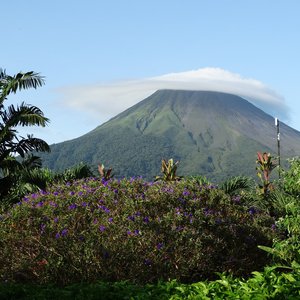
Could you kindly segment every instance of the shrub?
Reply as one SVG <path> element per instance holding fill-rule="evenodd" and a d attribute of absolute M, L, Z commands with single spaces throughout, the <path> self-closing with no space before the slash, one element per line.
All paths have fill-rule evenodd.
<path fill-rule="evenodd" d="M 287 171 L 283 171 L 282 174 L 282 186 L 285 192 L 299 198 L 300 192 L 300 158 L 294 158 L 289 160 L 290 166 L 290 167 Z"/>
<path fill-rule="evenodd" d="M 268 261 L 267 254 L 256 245 L 271 245 L 274 232 L 271 227 L 274 221 L 267 215 L 254 209 L 247 209 L 234 201 L 221 190 L 211 185 L 202 185 L 186 180 L 170 182 L 146 182 L 141 179 L 105 180 L 90 178 L 54 186 L 47 191 L 29 195 L 11 209 L 1 216 L 0 239 L 0 278 L 4 281 L 66 284 L 81 281 L 93 282 L 98 279 L 112 281 L 128 280 L 135 283 L 155 282 L 159 280 L 177 279 L 182 282 L 193 282 L 203 279 L 215 279 L 215 272 L 229 272 L 235 275 L 247 276 L 254 270 L 260 270 Z"/>

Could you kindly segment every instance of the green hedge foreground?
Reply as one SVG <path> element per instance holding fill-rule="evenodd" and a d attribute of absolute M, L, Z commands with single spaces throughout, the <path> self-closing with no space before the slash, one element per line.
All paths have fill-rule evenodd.
<path fill-rule="evenodd" d="M 275 236 L 274 221 L 270 216 L 253 208 L 247 208 L 213 185 L 202 185 L 194 181 L 184 180 L 177 182 L 146 182 L 141 179 L 130 179 L 102 181 L 93 177 L 61 185 L 55 185 L 47 191 L 27 196 L 1 217 L 0 238 L 0 279 L 3 281 L 27 283 L 54 283 L 62 285 L 78 282 L 93 282 L 99 279 L 112 282 L 126 280 L 136 283 L 153 283 L 159 280 L 176 280 L 187 283 L 216 278 L 215 272 L 228 272 L 240 276 L 249 276 L 251 272 L 260 270 L 270 261 L 266 252 L 258 248 L 258 245 L 271 246 Z"/>
<path fill-rule="evenodd" d="M 87 299 L 111 300 L 126 299 L 139 299 L 143 300 L 158 299 L 162 300 L 167 299 L 216 299 L 255 299 L 259 300 L 266 299 L 276 299 L 280 300 L 289 299 L 299 299 L 300 295 L 300 272 L 286 273 L 276 272 L 275 267 L 268 267 L 262 272 L 254 272 L 252 277 L 247 280 L 243 280 L 235 279 L 229 276 L 220 275 L 220 279 L 210 282 L 205 281 L 191 284 L 181 284 L 175 281 L 165 282 L 160 282 L 156 284 L 149 284 L 142 286 L 135 285 L 127 282 L 106 283 L 102 282 L 91 284 L 80 284 L 72 285 L 61 288 L 52 285 L 42 286 L 15 284 L 4 284 L 0 285 L 0 299 L 26 299 L 30 300 L 39 299 L 62 299 L 60 300 L 69 299 Z"/>

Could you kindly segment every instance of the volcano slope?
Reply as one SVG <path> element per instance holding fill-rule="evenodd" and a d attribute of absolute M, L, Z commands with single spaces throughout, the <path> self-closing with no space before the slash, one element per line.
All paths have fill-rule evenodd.
<path fill-rule="evenodd" d="M 160 90 L 81 137 L 51 146 L 51 153 L 41 155 L 45 166 L 55 170 L 60 171 L 79 163 L 83 162 L 91 166 L 96 170 L 97 164 L 102 163 L 107 167 L 112 167 L 116 177 L 142 176 L 147 179 L 151 179 L 160 173 L 161 158 L 172 159 L 180 161 L 178 171 L 179 175 L 201 175 L 218 182 L 232 176 L 240 175 L 255 176 L 256 151 L 269 152 L 275 157 L 277 152 L 277 135 L 274 123 L 274 118 L 241 97 L 224 93 L 205 91 Z M 300 151 L 300 133 L 281 122 L 281 147 L 282 159 L 299 155 Z"/>

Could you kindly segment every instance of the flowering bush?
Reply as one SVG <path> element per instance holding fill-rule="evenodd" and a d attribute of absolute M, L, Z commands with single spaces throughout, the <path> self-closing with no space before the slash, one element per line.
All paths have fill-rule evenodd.
<path fill-rule="evenodd" d="M 66 284 L 71 282 L 103 280 L 114 281 L 127 280 L 139 283 L 176 279 L 182 282 L 194 282 L 201 279 L 211 279 L 215 277 L 215 272 L 229 272 L 235 275 L 248 276 L 252 271 L 261 269 L 268 261 L 267 254 L 256 246 L 261 245 L 270 246 L 275 233 L 272 227 L 274 220 L 262 212 L 244 207 L 215 186 L 202 184 L 189 180 L 166 182 L 146 182 L 141 179 L 103 180 L 89 178 L 62 185 L 55 185 L 47 191 L 29 195 L 0 217 L 0 280 L 5 281 Z"/>

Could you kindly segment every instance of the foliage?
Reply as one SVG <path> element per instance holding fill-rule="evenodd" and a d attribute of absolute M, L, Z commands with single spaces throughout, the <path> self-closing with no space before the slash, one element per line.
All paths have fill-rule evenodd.
<path fill-rule="evenodd" d="M 55 182 L 61 182 L 65 183 L 71 181 L 73 181 L 79 179 L 87 178 L 93 176 L 93 173 L 88 165 L 83 163 L 81 163 L 65 170 L 61 173 L 59 173 L 55 174 L 54 179 Z"/>
<path fill-rule="evenodd" d="M 102 179 L 107 180 L 105 181 L 112 179 L 114 175 L 112 173 L 112 168 L 106 169 L 103 164 L 99 164 L 98 166 L 98 170 L 100 175 Z"/>
<path fill-rule="evenodd" d="M 235 176 L 237 177 L 232 177 L 223 182 L 220 186 L 221 189 L 224 190 L 225 193 L 230 195 L 231 196 L 235 196 L 233 195 L 237 194 L 243 190 L 249 190 L 253 185 L 252 181 L 249 177 L 241 176 Z"/>
<path fill-rule="evenodd" d="M 215 278 L 215 272 L 228 272 L 236 275 L 249 276 L 251 271 L 260 269 L 269 261 L 266 255 L 256 245 L 270 246 L 275 233 L 272 227 L 274 220 L 264 213 L 243 207 L 235 202 L 222 191 L 211 185 L 200 185 L 188 180 L 168 182 L 146 182 L 141 179 L 102 180 L 91 178 L 52 186 L 47 192 L 43 191 L 29 195 L 11 209 L 1 216 L 0 239 L 0 279 L 6 281 L 67 284 L 79 281 L 93 281 L 98 279 L 112 281 L 128 280 L 141 283 L 172 279 L 176 279 L 182 282 L 193 282 L 203 279 Z"/>
<path fill-rule="evenodd" d="M 91 284 L 83 283 L 69 285 L 64 287 L 60 287 L 52 285 L 41 286 L 37 285 L 11 284 L 0 284 L 0 299 L 59 299 L 64 300 L 83 299 L 112 300 L 135 299 L 146 300 L 159 299 L 163 300 L 172 299 L 200 299 L 207 300 L 214 299 L 218 300 L 229 299 L 242 299 L 246 300 L 255 299 L 276 299 L 280 300 L 289 299 L 299 299 L 300 295 L 300 276 L 299 272 L 287 273 L 279 272 L 276 267 L 266 267 L 263 272 L 253 272 L 252 276 L 248 279 L 240 279 L 220 274 L 218 279 L 214 281 L 201 281 L 196 283 L 188 284 L 180 283 L 174 280 L 163 282 L 159 282 L 155 284 L 137 285 L 125 281 L 117 282 L 96 282 Z"/>
<path fill-rule="evenodd" d="M 300 194 L 300 158 L 296 157 L 297 158 L 290 159 L 288 160 L 289 164 L 290 165 L 288 170 L 284 171 L 284 169 L 281 173 L 282 177 L 283 177 L 282 182 L 282 187 L 285 192 L 295 197 L 299 198 Z"/>
<path fill-rule="evenodd" d="M 166 181 L 177 181 L 181 180 L 182 177 L 176 175 L 177 170 L 177 166 L 179 162 L 174 163 L 173 159 L 169 159 L 168 161 L 164 159 L 163 158 L 161 165 L 161 171 L 163 174 L 163 176 L 156 176 L 155 181 L 161 180 Z"/>
<path fill-rule="evenodd" d="M 14 168 L 6 171 L 7 176 L 6 179 L 10 181 L 8 185 L 10 189 L 10 193 L 2 197 L 2 201 L 5 202 L 16 203 L 14 202 L 20 201 L 21 198 L 27 194 L 35 192 L 45 187 L 47 181 L 49 181 L 49 178 L 45 178 L 44 180 L 41 180 L 40 176 L 36 176 L 40 173 L 41 161 L 39 157 L 32 155 L 27 155 L 24 159 L 17 163 Z M 15 160 L 15 158 L 12 159 Z"/>
<path fill-rule="evenodd" d="M 257 173 L 257 175 L 261 181 L 261 184 L 259 185 L 260 191 L 264 198 L 267 198 L 270 192 L 273 188 L 270 178 L 272 170 L 277 166 L 273 162 L 271 154 L 269 153 L 264 152 L 263 154 L 259 152 L 257 154 L 257 159 L 256 163 L 259 165 L 256 167 Z"/>
<path fill-rule="evenodd" d="M 280 238 L 276 238 L 273 244 L 272 248 L 264 246 L 260 246 L 260 248 L 272 254 L 275 263 L 287 266 L 300 272 L 300 242 L 299 244 L 300 236 L 300 206 L 298 202 L 294 200 L 287 204 L 286 205 L 286 216 L 278 219 L 276 226 L 281 232 L 285 232 L 284 236 Z"/>
<path fill-rule="evenodd" d="M 40 109 L 34 106 L 23 103 L 19 106 L 11 105 L 7 107 L 4 106 L 4 102 L 11 93 L 15 93 L 19 90 L 31 88 L 36 88 L 44 84 L 44 79 L 38 74 L 33 72 L 19 73 L 14 76 L 7 75 L 5 71 L 0 68 L 0 198 L 2 199 L 8 195 L 15 187 L 15 181 L 19 180 L 18 176 L 20 169 L 24 170 L 24 164 L 15 158 L 18 154 L 23 160 L 30 151 L 49 151 L 50 149 L 46 142 L 33 136 L 28 134 L 26 138 L 19 136 L 16 128 L 19 126 L 46 126 L 49 120 L 45 117 Z"/>

